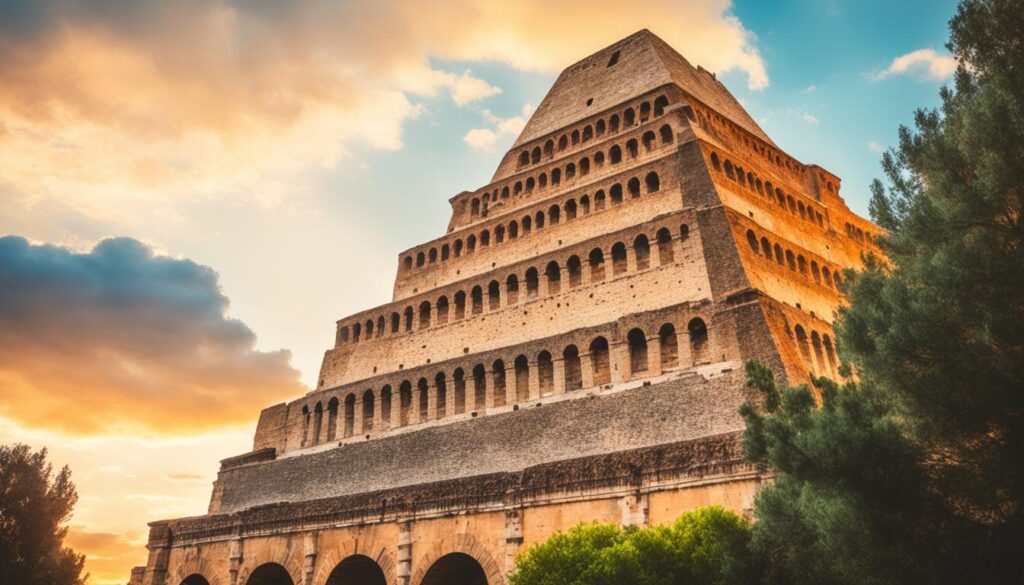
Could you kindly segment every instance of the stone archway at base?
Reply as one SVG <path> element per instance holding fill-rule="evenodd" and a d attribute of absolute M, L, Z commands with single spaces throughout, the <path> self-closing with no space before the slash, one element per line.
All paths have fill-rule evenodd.
<path fill-rule="evenodd" d="M 372 559 L 363 555 L 353 555 L 346 558 L 336 565 L 326 580 L 326 585 L 387 585 L 387 579 L 381 567 Z"/>
<path fill-rule="evenodd" d="M 295 585 L 290 574 L 282 565 L 275 563 L 266 563 L 253 570 L 246 580 L 244 585 Z"/>
<path fill-rule="evenodd" d="M 481 565 L 472 557 L 463 553 L 450 553 L 435 561 L 425 574 L 419 585 L 488 585 L 487 577 Z"/>
<path fill-rule="evenodd" d="M 482 572 L 485 579 L 478 582 L 484 585 L 505 585 L 506 581 L 502 569 L 482 543 L 470 534 L 449 535 L 438 542 L 417 560 L 413 568 L 410 581 L 410 585 L 427 585 L 448 582 L 444 581 L 435 581 L 435 575 L 430 575 L 431 580 L 427 581 L 429 571 L 445 557 L 457 553 L 461 555 L 445 561 L 444 566 L 449 570 L 458 569 L 456 575 L 474 575 L 464 557 L 469 557 Z M 465 581 L 466 585 L 476 584 L 474 581 Z M 461 581 L 451 581 L 455 584 L 461 584 Z"/>

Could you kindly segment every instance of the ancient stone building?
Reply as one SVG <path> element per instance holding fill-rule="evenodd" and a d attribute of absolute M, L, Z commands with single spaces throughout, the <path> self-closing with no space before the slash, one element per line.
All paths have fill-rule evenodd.
<path fill-rule="evenodd" d="M 148 563 L 132 572 L 132 585 L 431 585 L 445 582 L 502 585 L 522 548 L 585 520 L 635 524 L 668 523 L 684 511 L 709 503 L 746 511 L 762 478 L 741 460 L 738 408 L 747 398 L 743 362 L 759 358 L 790 382 L 806 381 L 809 374 L 835 376 L 837 365 L 831 322 L 840 299 L 841 270 L 858 265 L 878 228 L 851 213 L 839 195 L 839 178 L 820 167 L 798 162 L 777 147 L 713 74 L 691 64 L 649 31 L 641 31 L 565 69 L 486 185 L 451 198 L 452 216 L 445 235 L 400 253 L 392 301 L 337 321 L 335 346 L 325 353 L 317 390 L 262 411 L 252 451 L 223 461 L 206 516 L 151 523 Z"/>

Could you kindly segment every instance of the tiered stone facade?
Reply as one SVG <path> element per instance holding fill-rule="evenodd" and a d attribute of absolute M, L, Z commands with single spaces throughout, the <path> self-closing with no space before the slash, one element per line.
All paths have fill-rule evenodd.
<path fill-rule="evenodd" d="M 669 522 L 685 510 L 714 503 L 744 512 L 763 478 L 741 460 L 738 407 L 749 398 L 741 370 L 746 359 L 761 359 L 791 383 L 837 372 L 832 326 L 843 269 L 857 266 L 878 228 L 850 212 L 839 195 L 840 180 L 820 167 L 801 164 L 779 150 L 712 74 L 695 67 L 648 31 L 641 31 L 564 70 L 486 187 L 451 198 L 452 216 L 446 235 L 400 254 L 392 302 L 337 321 L 335 345 L 325 355 L 317 390 L 261 412 L 252 452 L 223 461 L 206 516 L 151 523 L 148 566 L 132 572 L 133 585 L 296 585 L 481 583 L 503 585 L 520 549 L 583 521 L 598 520 L 630 525 Z"/>

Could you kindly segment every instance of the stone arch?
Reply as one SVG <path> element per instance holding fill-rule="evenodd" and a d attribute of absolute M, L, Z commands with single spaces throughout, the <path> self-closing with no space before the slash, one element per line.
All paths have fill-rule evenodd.
<path fill-rule="evenodd" d="M 691 320 L 687 326 L 687 330 L 689 334 L 690 348 L 693 364 L 698 365 L 710 361 L 709 339 L 709 335 L 707 326 L 703 319 L 698 317 Z"/>
<path fill-rule="evenodd" d="M 630 373 L 634 376 L 639 373 L 643 373 L 648 371 L 648 347 L 646 335 L 642 329 L 634 328 L 628 332 L 627 338 L 630 358 Z"/>
<path fill-rule="evenodd" d="M 417 560 L 411 575 L 410 585 L 424 585 L 424 578 L 437 561 L 448 555 L 455 554 L 462 554 L 474 559 L 486 575 L 487 585 L 505 585 L 506 581 L 501 567 L 482 543 L 470 534 L 448 535 L 432 547 Z"/>
<path fill-rule="evenodd" d="M 610 364 L 609 343 L 605 337 L 599 336 L 592 341 L 589 347 L 593 379 L 593 383 L 598 386 L 611 382 L 610 369 Z"/>
<path fill-rule="evenodd" d="M 203 558 L 199 557 L 198 553 L 188 552 L 182 560 L 170 573 L 170 579 L 167 580 L 168 585 L 178 585 L 187 583 L 187 585 L 203 585 L 200 583 L 188 580 L 197 576 L 203 579 L 207 585 L 224 585 L 215 563 Z"/>
<path fill-rule="evenodd" d="M 247 585 L 253 574 L 262 567 L 272 565 L 277 565 L 283 568 L 291 579 L 293 585 L 299 585 L 303 584 L 302 565 L 302 559 L 299 552 L 292 552 L 287 549 L 282 549 L 255 555 L 245 560 L 240 568 L 236 581 L 237 585 Z"/>
<path fill-rule="evenodd" d="M 368 558 L 379 566 L 385 577 L 387 585 L 396 585 L 395 568 L 395 561 L 384 545 L 376 539 L 364 540 L 366 539 L 358 539 L 347 540 L 340 545 L 324 554 L 319 555 L 317 561 L 317 569 L 311 585 L 326 585 L 331 574 L 338 565 L 347 559 L 358 556 Z"/>

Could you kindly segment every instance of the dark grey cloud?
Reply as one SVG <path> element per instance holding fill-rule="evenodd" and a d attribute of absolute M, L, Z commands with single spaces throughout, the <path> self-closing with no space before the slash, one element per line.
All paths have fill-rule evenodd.
<path fill-rule="evenodd" d="M 0 397 L 0 413 L 28 426 L 56 429 L 71 433 L 140 432 L 155 434 L 175 434 L 254 420 L 261 406 L 304 391 L 287 351 L 256 351 L 256 336 L 243 322 L 226 316 L 230 301 L 221 291 L 216 271 L 191 261 L 157 255 L 142 242 L 127 238 L 105 239 L 86 254 L 51 245 L 35 245 L 18 236 L 0 239 Z"/>

